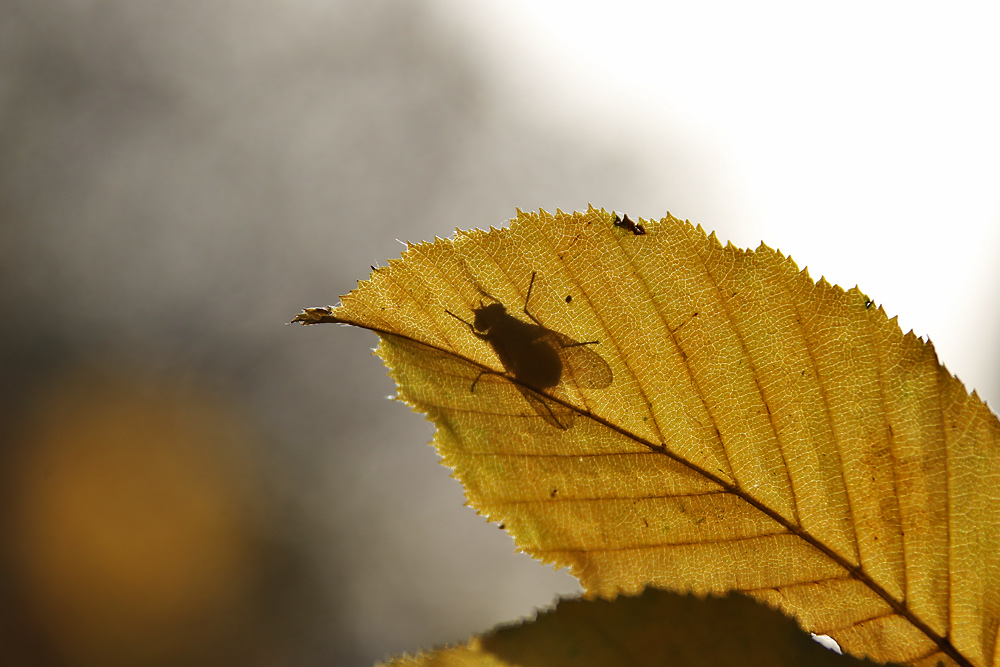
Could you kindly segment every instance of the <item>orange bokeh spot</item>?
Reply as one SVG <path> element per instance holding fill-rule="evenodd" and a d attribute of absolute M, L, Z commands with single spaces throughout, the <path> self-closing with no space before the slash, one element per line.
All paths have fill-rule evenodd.
<path fill-rule="evenodd" d="M 167 664 L 226 634 L 237 623 L 256 572 L 244 477 L 233 464 L 232 451 L 247 447 L 247 432 L 219 402 L 189 387 L 78 376 L 43 396 L 24 423 L 16 454 L 10 459 L 9 556 L 28 618 L 59 655 L 74 664 Z"/>

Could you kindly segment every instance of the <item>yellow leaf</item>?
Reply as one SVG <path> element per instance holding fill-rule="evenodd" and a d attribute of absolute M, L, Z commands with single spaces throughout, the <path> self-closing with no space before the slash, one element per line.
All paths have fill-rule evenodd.
<path fill-rule="evenodd" d="M 506 626 L 459 646 L 435 650 L 412 657 L 399 657 L 383 665 L 387 667 L 592 667 L 639 665 L 658 665 L 712 667 L 763 665 L 770 667 L 873 667 L 874 663 L 844 656 L 822 647 L 788 618 L 741 595 L 720 598 L 673 594 L 657 589 L 648 589 L 636 597 L 621 596 L 613 600 L 561 600 L 556 609 L 540 613 L 536 619 Z"/>
<path fill-rule="evenodd" d="M 435 446 L 465 487 L 471 506 L 508 529 L 521 549 L 555 566 L 569 566 L 590 594 L 636 593 L 648 585 L 696 593 L 741 591 L 793 614 L 808 631 L 831 635 L 851 654 L 912 664 L 996 665 L 1000 592 L 1000 424 L 987 407 L 938 363 L 932 345 L 901 329 L 856 288 L 848 290 L 813 280 L 790 259 L 762 244 L 755 252 L 735 248 L 672 216 L 642 223 L 643 236 L 615 222 L 613 214 L 593 209 L 583 214 L 519 214 L 509 228 L 457 233 L 455 239 L 409 246 L 403 257 L 376 271 L 336 308 L 308 309 L 296 321 L 349 323 L 380 334 L 380 351 L 406 400 L 436 423 Z M 608 384 L 580 381 L 591 373 L 568 357 L 579 347 L 606 363 L 613 380 Z"/>

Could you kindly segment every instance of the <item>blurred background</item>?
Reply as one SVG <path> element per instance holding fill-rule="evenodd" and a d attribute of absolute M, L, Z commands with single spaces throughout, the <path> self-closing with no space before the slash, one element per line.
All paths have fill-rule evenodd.
<path fill-rule="evenodd" d="M 600 207 L 658 219 L 669 210 L 745 248 L 763 240 L 845 288 L 857 284 L 908 329 L 933 339 L 943 362 L 994 406 L 1000 401 L 1000 87 L 1000 20 L 987 3 L 675 3 L 496 0 L 250 1 L 3 0 L 0 7 L 0 646 L 5 665 L 368 665 L 392 653 L 459 640 L 578 590 L 573 579 L 514 552 L 512 540 L 463 505 L 463 491 L 427 445 L 433 429 L 404 405 L 385 400 L 395 390 L 371 352 L 376 336 L 343 327 L 285 327 L 300 307 L 330 304 L 410 242 L 505 222 L 515 210 Z"/>

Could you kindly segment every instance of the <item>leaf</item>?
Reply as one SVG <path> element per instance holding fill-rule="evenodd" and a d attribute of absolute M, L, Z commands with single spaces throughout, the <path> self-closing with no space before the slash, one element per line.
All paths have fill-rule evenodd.
<path fill-rule="evenodd" d="M 522 550 L 557 566 L 568 566 L 591 594 L 636 593 L 648 585 L 697 593 L 741 591 L 794 615 L 806 630 L 834 637 L 847 652 L 910 664 L 996 665 L 1000 584 L 1000 424 L 987 407 L 938 363 L 932 346 L 900 327 L 856 288 L 849 290 L 814 281 L 789 258 L 763 245 L 753 252 L 735 248 L 672 216 L 643 223 L 644 236 L 615 226 L 612 214 L 590 208 L 585 214 L 519 214 L 509 228 L 457 233 L 454 240 L 415 245 L 344 298 L 339 308 L 306 310 L 296 320 L 341 322 L 374 330 L 401 397 L 437 424 L 434 445 L 465 487 L 469 503 L 491 520 L 504 523 Z M 614 380 L 604 388 L 582 386 L 564 364 L 555 384 L 547 385 L 507 364 L 473 319 L 490 304 L 501 304 L 510 317 L 587 344 L 610 366 Z M 527 355 L 545 344 L 510 335 L 506 352 Z"/>
<path fill-rule="evenodd" d="M 440 649 L 412 657 L 400 657 L 385 663 L 385 667 L 604 667 L 608 665 L 658 665 L 712 667 L 728 667 L 732 665 L 767 665 L 771 667 L 857 667 L 875 664 L 838 654 L 821 646 L 791 620 L 745 596 L 733 595 L 722 598 L 672 594 L 658 589 L 648 589 L 636 597 L 621 596 L 613 600 L 560 600 L 556 609 L 540 613 L 537 618 L 501 628 L 460 646 Z"/>

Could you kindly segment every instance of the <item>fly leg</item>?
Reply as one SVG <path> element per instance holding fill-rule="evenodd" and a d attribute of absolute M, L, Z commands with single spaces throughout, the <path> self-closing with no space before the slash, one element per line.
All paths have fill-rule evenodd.
<path fill-rule="evenodd" d="M 506 376 L 493 370 L 485 369 L 480 371 L 476 378 L 470 387 L 470 393 L 474 393 L 475 388 L 481 378 L 485 375 L 496 375 L 500 377 L 506 377 Z"/>
<path fill-rule="evenodd" d="M 559 341 L 562 348 L 570 348 L 574 347 L 590 345 L 599 344 L 599 341 L 575 342 L 568 344 Z"/>
<path fill-rule="evenodd" d="M 477 331 L 473 324 L 465 320 L 459 316 L 446 309 L 445 308 L 445 312 L 464 324 L 469 327 L 471 333 L 478 338 L 485 341 L 487 338 L 486 334 Z"/>
<path fill-rule="evenodd" d="M 535 324 L 542 328 L 547 330 L 540 320 L 529 311 L 528 306 L 530 298 L 537 272 L 533 271 L 525 301 L 523 311 Z M 577 342 L 575 341 L 569 344 L 563 342 L 560 337 L 559 344 L 564 348 L 599 344 L 599 341 Z"/>
<path fill-rule="evenodd" d="M 528 306 L 530 298 L 537 272 L 533 270 L 523 309 L 524 313 L 537 325 L 545 329 L 544 325 L 529 311 Z"/>

